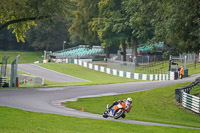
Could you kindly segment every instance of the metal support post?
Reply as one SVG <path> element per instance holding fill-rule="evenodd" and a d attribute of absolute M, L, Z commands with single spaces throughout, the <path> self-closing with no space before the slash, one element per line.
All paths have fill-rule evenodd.
<path fill-rule="evenodd" d="M 10 83 L 10 87 L 19 87 L 18 82 L 18 76 L 17 72 L 18 68 L 18 59 L 20 56 L 19 54 L 13 62 L 12 61 L 11 68 L 11 76 Z"/>

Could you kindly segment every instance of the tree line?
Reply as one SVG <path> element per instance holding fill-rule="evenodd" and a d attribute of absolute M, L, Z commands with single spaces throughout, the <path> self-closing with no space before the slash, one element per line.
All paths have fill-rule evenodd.
<path fill-rule="evenodd" d="M 198 53 L 200 49 L 200 5 L 199 0 L 194 0 L 190 1 L 186 0 L 170 0 L 166 1 L 162 0 L 156 0 L 152 1 L 144 0 L 61 0 L 57 1 L 53 0 L 20 0 L 16 1 L 12 0 L 2 0 L 0 7 L 0 38 L 2 46 L 1 49 L 5 47 L 10 43 L 18 45 L 23 43 L 27 43 L 23 46 L 29 47 L 29 49 L 42 50 L 44 49 L 49 50 L 57 50 L 62 49 L 63 41 L 67 42 L 66 47 L 83 44 L 91 46 L 98 45 L 105 47 L 107 55 L 107 57 L 112 49 L 121 47 L 123 56 L 125 61 L 126 48 L 129 47 L 133 49 L 133 57 L 137 54 L 136 50 L 139 44 L 143 44 L 150 45 L 154 43 L 162 41 L 166 45 L 170 47 L 175 51 L 180 53 L 185 52 L 193 52 Z M 15 34 L 18 44 L 14 40 L 11 32 Z"/>

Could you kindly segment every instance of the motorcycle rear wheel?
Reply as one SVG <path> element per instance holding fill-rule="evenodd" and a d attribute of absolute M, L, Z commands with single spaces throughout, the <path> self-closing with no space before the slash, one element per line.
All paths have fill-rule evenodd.
<path fill-rule="evenodd" d="M 113 119 L 117 119 L 121 117 L 125 112 L 125 111 L 121 109 L 118 109 L 114 112 L 116 112 L 113 117 L 115 118 Z"/>

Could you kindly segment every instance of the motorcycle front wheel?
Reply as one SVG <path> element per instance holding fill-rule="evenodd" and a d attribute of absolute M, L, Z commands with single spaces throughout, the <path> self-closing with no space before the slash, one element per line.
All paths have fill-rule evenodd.
<path fill-rule="evenodd" d="M 107 112 L 106 110 L 102 116 L 105 118 L 108 118 Z"/>

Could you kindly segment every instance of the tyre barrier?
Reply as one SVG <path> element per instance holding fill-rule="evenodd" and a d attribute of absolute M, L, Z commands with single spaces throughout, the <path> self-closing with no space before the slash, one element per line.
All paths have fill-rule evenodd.
<path fill-rule="evenodd" d="M 197 78 L 196 79 L 196 80 L 187 86 L 178 88 L 175 89 L 175 96 L 176 102 L 181 103 L 183 107 L 184 107 L 197 113 L 200 114 L 200 98 L 196 96 L 189 94 L 193 87 L 200 84 L 200 77 L 199 77 Z"/>

